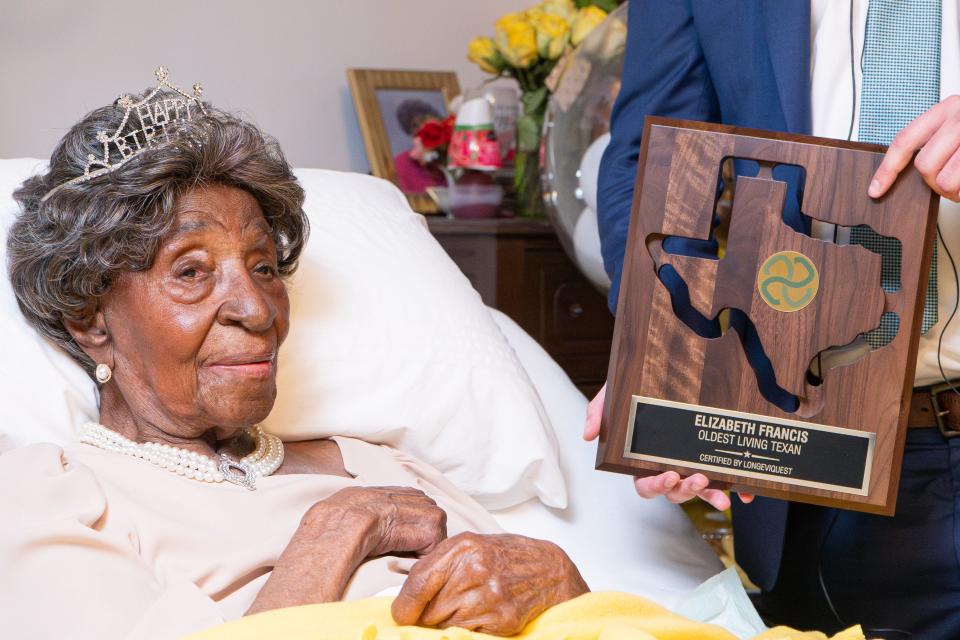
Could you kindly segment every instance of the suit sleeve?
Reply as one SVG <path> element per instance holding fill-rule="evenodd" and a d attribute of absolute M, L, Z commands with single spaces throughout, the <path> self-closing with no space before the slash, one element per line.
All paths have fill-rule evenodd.
<path fill-rule="evenodd" d="M 608 300 L 611 313 L 616 311 L 644 118 L 647 114 L 705 121 L 719 120 L 719 108 L 697 33 L 689 0 L 631 0 L 628 12 L 628 35 L 620 91 L 612 111 L 611 140 L 601 161 L 598 191 L 598 221 L 604 266 L 612 282 Z"/>

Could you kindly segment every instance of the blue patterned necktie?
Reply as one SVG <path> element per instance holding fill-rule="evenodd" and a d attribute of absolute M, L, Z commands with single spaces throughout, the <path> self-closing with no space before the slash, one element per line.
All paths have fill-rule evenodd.
<path fill-rule="evenodd" d="M 940 83 L 941 0 L 869 0 L 862 66 L 863 75 L 860 102 L 859 141 L 888 145 L 900 129 L 939 101 Z M 851 230 L 851 243 L 858 244 L 882 255 L 881 287 L 891 293 L 899 288 L 901 261 L 901 246 L 896 240 L 880 236 L 868 228 L 858 227 Z M 935 243 L 923 314 L 922 331 L 925 332 L 937 322 L 937 248 Z M 872 348 L 887 345 L 897 335 L 899 320 L 894 314 L 883 314 L 879 328 L 863 335 Z"/>

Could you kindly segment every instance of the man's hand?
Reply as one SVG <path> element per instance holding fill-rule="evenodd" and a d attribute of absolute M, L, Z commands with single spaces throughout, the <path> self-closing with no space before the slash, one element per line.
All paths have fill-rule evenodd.
<path fill-rule="evenodd" d="M 878 198 L 887 192 L 899 174 L 907 165 L 916 152 L 914 164 L 930 188 L 938 194 L 955 202 L 960 202 L 960 95 L 954 95 L 945 99 L 916 118 L 895 136 L 875 174 L 868 190 L 868 196 Z"/>
<path fill-rule="evenodd" d="M 721 490 L 707 488 L 709 481 L 703 474 L 697 473 L 683 479 L 678 473 L 671 471 L 654 476 L 634 478 L 636 491 L 641 497 L 649 499 L 662 495 L 672 502 L 681 503 L 699 497 L 720 511 L 730 507 L 730 498 Z M 588 441 L 595 439 L 599 434 L 605 398 L 606 384 L 600 390 L 588 405 L 583 438 Z M 739 497 L 746 504 L 754 499 L 751 494 L 740 493 Z"/>

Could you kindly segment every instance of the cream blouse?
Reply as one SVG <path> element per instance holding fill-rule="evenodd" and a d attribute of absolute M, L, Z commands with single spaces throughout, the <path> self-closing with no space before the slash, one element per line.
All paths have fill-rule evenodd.
<path fill-rule="evenodd" d="M 448 513 L 448 535 L 466 531 L 489 533 L 501 531 L 493 517 L 430 466 L 390 448 L 348 438 L 336 438 L 346 470 L 355 478 L 308 474 L 275 475 L 259 479 L 255 492 L 229 483 L 208 484 L 185 478 L 138 459 L 80 444 L 65 450 L 51 444 L 31 445 L 0 455 L 0 626 L 3 637 L 53 639 L 172 638 L 238 617 L 250 606 L 310 505 L 350 486 L 407 486 L 422 489 Z M 347 587 L 346 600 L 367 597 L 401 585 L 414 559 L 385 556 L 362 564 Z"/>

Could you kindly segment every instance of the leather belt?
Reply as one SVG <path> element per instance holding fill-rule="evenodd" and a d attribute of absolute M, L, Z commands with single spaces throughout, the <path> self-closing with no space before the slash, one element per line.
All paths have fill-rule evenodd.
<path fill-rule="evenodd" d="M 948 384 L 941 384 L 919 389 L 913 391 L 907 425 L 912 428 L 938 428 L 944 437 L 951 438 L 960 435 L 960 396 L 955 389 L 960 389 L 960 381 L 952 386 Z"/>

